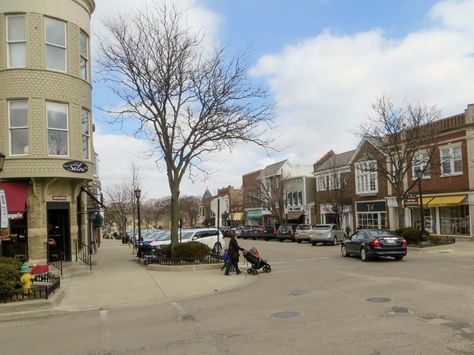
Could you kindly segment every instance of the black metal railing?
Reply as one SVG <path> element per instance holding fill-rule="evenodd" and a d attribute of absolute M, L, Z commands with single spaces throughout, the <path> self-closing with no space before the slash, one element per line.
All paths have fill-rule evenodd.
<path fill-rule="evenodd" d="M 18 290 L 6 292 L 0 292 L 0 298 L 4 303 L 11 302 L 21 301 L 35 299 L 48 299 L 53 292 L 60 287 L 60 283 L 61 277 L 50 273 L 35 275 L 35 277 L 32 281 L 32 285 L 31 289 L 27 290 Z"/>
<path fill-rule="evenodd" d="M 85 264 L 89 265 L 90 270 L 92 271 L 92 247 L 78 241 L 77 240 L 76 247 L 76 261 L 80 260 L 84 262 Z"/>
<path fill-rule="evenodd" d="M 215 264 L 222 263 L 222 258 L 218 257 L 214 255 L 208 255 L 202 258 L 171 258 L 164 255 L 156 254 L 143 254 L 143 263 L 146 265 L 150 264 L 169 265 L 180 265 L 203 264 Z"/>
<path fill-rule="evenodd" d="M 48 266 L 51 266 L 58 270 L 59 270 L 61 277 L 63 276 L 63 265 L 64 255 L 62 251 L 57 251 L 51 252 L 49 247 L 48 250 Z"/>

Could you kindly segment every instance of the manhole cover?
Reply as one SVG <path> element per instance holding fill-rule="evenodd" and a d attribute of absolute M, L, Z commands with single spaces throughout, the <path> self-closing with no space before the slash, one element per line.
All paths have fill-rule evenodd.
<path fill-rule="evenodd" d="M 409 312 L 407 307 L 395 306 L 391 308 L 394 313 L 407 313 Z"/>
<path fill-rule="evenodd" d="M 378 303 L 382 303 L 391 301 L 391 299 L 390 298 L 380 297 L 374 297 L 370 298 L 367 298 L 366 301 L 371 302 Z"/>
<path fill-rule="evenodd" d="M 304 290 L 295 290 L 290 292 L 290 295 L 293 296 L 298 296 L 307 294 L 311 292 L 311 291 L 307 289 L 302 289 Z"/>
<path fill-rule="evenodd" d="M 288 318 L 297 317 L 301 314 L 299 312 L 291 311 L 285 311 L 281 312 L 276 312 L 271 314 L 272 317 L 279 318 Z"/>

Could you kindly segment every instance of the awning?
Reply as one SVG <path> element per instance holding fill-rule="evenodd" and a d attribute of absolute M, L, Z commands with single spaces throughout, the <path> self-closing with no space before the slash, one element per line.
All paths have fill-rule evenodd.
<path fill-rule="evenodd" d="M 104 224 L 104 220 L 102 216 L 98 213 L 97 213 L 94 218 L 92 222 L 94 228 L 95 227 L 102 227 Z"/>
<path fill-rule="evenodd" d="M 454 205 L 458 205 L 460 204 L 466 199 L 467 195 L 454 195 L 450 196 L 437 196 L 433 198 L 432 199 L 427 205 L 430 207 L 445 206 Z"/>
<path fill-rule="evenodd" d="M 24 213 L 26 210 L 26 206 L 28 187 L 28 183 L 24 182 L 0 182 L 0 188 L 5 191 L 8 213 L 8 218 L 11 220 L 24 220 Z"/>
<path fill-rule="evenodd" d="M 423 196 L 422 200 L 423 204 L 423 206 L 428 206 L 429 204 L 435 197 L 431 196 Z M 415 205 L 409 207 L 419 207 L 419 197 L 416 198 L 417 204 Z"/>
<path fill-rule="evenodd" d="M 243 213 L 241 212 L 234 212 L 236 213 L 231 213 L 230 217 L 232 218 L 229 218 L 233 221 L 242 221 L 243 217 Z"/>
<path fill-rule="evenodd" d="M 246 211 L 247 218 L 250 219 L 258 219 L 262 217 L 263 212 L 262 208 L 257 208 L 259 209 L 250 209 Z"/>
<path fill-rule="evenodd" d="M 97 199 L 92 193 L 85 188 L 83 187 L 81 187 L 81 190 L 84 192 L 93 200 L 101 207 L 105 209 L 107 208 L 104 204 Z"/>
<path fill-rule="evenodd" d="M 292 211 L 287 213 L 287 219 L 289 220 L 293 220 L 298 219 L 302 216 L 303 212 L 301 211 Z"/>

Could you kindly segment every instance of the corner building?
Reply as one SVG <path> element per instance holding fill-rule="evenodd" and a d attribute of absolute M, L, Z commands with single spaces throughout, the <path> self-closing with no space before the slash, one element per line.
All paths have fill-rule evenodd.
<path fill-rule="evenodd" d="M 0 187 L 6 192 L 11 240 L 2 243 L 2 248 L 11 243 L 10 253 L 23 257 L 31 263 L 45 263 L 48 257 L 48 243 L 54 243 L 63 260 L 71 260 L 76 241 L 87 242 L 90 215 L 87 211 L 87 199 L 94 196 L 87 196 L 86 188 L 93 179 L 95 169 L 92 136 L 93 128 L 91 112 L 90 19 L 95 7 L 94 0 L 0 0 L 0 152 L 5 155 L 4 167 L 0 174 Z"/>

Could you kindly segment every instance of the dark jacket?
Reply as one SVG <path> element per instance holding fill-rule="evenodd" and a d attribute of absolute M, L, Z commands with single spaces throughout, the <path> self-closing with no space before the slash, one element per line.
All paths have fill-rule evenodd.
<path fill-rule="evenodd" d="M 243 250 L 243 249 L 239 247 L 237 240 L 235 238 L 231 238 L 231 239 L 229 243 L 228 251 L 230 255 L 238 255 L 239 251 L 239 250 Z"/>

